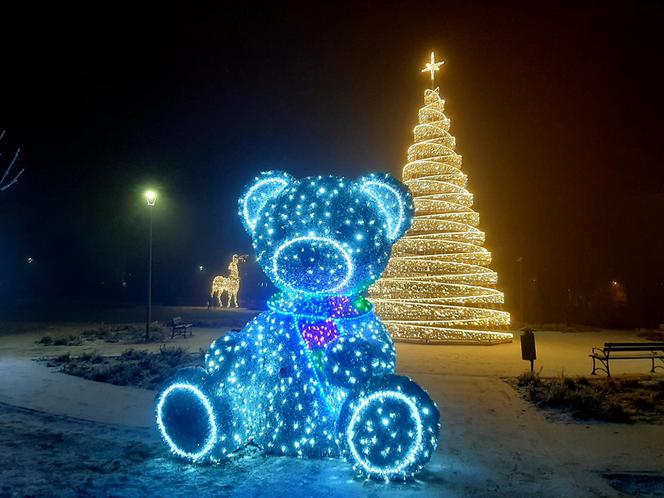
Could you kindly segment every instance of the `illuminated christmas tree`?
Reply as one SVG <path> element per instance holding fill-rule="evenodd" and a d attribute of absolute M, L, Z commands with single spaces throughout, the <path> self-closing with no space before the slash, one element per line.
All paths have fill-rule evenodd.
<path fill-rule="evenodd" d="M 510 314 L 500 309 L 504 301 L 504 294 L 496 288 L 498 274 L 488 268 L 491 262 L 491 253 L 483 247 L 485 236 L 479 228 L 479 214 L 472 209 L 473 197 L 466 188 L 467 175 L 461 171 L 462 157 L 455 152 L 455 138 L 449 133 L 450 121 L 444 114 L 444 102 L 436 88 L 426 90 L 424 95 L 425 105 L 419 110 L 419 122 L 414 131 L 414 143 L 408 148 L 408 161 L 403 170 L 403 182 L 409 187 L 414 199 L 415 215 L 411 229 L 393 246 L 391 258 L 383 277 L 370 290 L 370 298 L 394 339 L 401 341 L 436 343 L 495 343 L 512 341 L 512 334 L 505 331 L 510 322 Z M 431 61 L 423 71 L 431 73 L 432 87 L 435 73 L 443 63 L 436 62 L 432 52 Z"/>

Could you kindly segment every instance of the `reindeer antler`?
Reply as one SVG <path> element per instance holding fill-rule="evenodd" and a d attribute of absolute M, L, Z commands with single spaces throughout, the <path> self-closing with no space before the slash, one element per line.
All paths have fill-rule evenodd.
<path fill-rule="evenodd" d="M 17 182 L 19 178 L 24 171 L 22 168 L 9 182 L 5 183 L 20 153 L 21 148 L 18 148 L 0 180 L 0 192 L 7 190 L 10 187 Z M 0 133 L 0 142 L 5 135 L 7 131 L 3 130 Z M 1 152 L 0 156 L 2 156 Z"/>

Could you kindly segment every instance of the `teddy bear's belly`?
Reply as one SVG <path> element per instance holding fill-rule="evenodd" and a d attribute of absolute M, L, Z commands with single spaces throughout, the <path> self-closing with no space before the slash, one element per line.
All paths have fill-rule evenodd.
<path fill-rule="evenodd" d="M 217 394 L 226 400 L 235 433 L 239 434 L 238 441 L 252 441 L 269 453 L 313 457 L 337 456 L 338 450 L 335 439 L 338 415 L 349 389 L 358 386 L 347 382 L 355 377 L 359 383 L 360 369 L 365 375 L 381 375 L 394 373 L 394 346 L 380 320 L 371 312 L 345 320 L 328 318 L 303 317 L 269 310 L 259 315 L 238 334 L 230 334 L 212 345 L 206 360 L 208 371 L 214 378 Z M 341 370 L 331 369 L 328 344 L 335 340 L 364 340 L 364 344 L 349 342 L 343 354 L 347 354 Z"/>
<path fill-rule="evenodd" d="M 252 431 L 254 441 L 268 453 L 313 457 L 336 456 L 335 429 L 338 407 L 334 400 L 343 395 L 340 389 L 327 385 L 320 370 L 316 367 L 292 317 L 272 312 L 262 313 L 244 332 L 255 347 L 254 380 L 256 404 Z"/>

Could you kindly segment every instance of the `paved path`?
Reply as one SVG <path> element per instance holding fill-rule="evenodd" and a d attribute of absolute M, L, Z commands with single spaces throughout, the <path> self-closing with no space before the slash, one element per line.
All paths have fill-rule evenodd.
<path fill-rule="evenodd" d="M 1 357 L 0 362 L 0 402 L 23 408 L 97 422 L 135 427 L 150 427 L 154 424 L 152 411 L 154 392 L 137 388 L 95 382 L 54 371 L 43 364 L 26 358 L 13 358 Z"/>

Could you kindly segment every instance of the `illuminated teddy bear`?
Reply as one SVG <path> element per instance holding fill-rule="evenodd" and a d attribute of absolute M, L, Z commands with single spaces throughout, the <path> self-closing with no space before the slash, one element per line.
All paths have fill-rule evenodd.
<path fill-rule="evenodd" d="M 438 408 L 425 391 L 407 377 L 394 375 L 396 351 L 389 334 L 362 294 L 385 270 L 393 243 L 410 227 L 413 210 L 411 195 L 405 187 L 389 175 L 371 175 L 355 180 L 332 176 L 296 179 L 283 172 L 265 172 L 248 185 L 239 202 L 239 214 L 252 239 L 258 262 L 280 291 L 268 301 L 269 310 L 260 314 L 240 332 L 231 332 L 211 344 L 203 368 L 181 370 L 161 389 L 156 399 L 157 424 L 166 443 L 176 455 L 194 461 L 220 461 L 250 443 L 270 454 L 318 458 L 344 456 L 359 473 L 375 478 L 402 479 L 418 471 L 429 460 L 437 446 L 440 429 Z"/>

